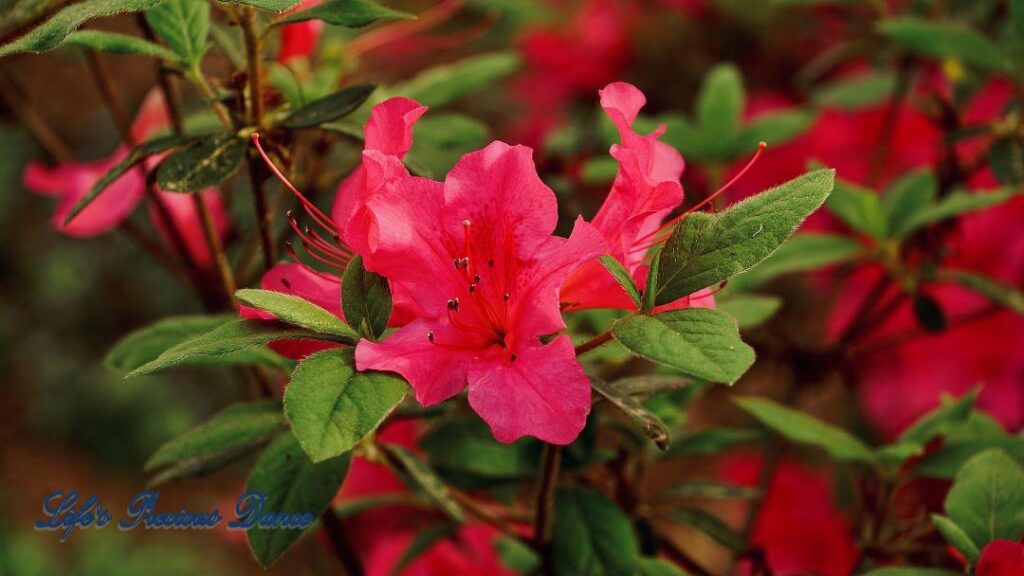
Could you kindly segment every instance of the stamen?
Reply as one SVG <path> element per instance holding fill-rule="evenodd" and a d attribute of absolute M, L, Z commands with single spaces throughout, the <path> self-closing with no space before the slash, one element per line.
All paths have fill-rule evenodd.
<path fill-rule="evenodd" d="M 286 279 L 281 277 L 280 282 L 285 288 L 290 289 L 291 289 L 291 283 Z"/>
<path fill-rule="evenodd" d="M 272 161 L 261 145 L 259 133 L 252 133 L 251 138 L 255 146 L 265 163 L 276 177 L 298 198 L 300 202 L 307 211 L 318 224 L 328 230 L 337 231 L 337 229 L 329 217 L 328 217 L 299 191 L 283 174 Z"/>
<path fill-rule="evenodd" d="M 433 344 L 434 342 L 434 333 L 431 331 L 427 333 L 427 335 L 429 342 Z"/>
<path fill-rule="evenodd" d="M 456 297 L 447 300 L 447 306 L 449 310 L 454 311 L 458 311 L 459 307 L 459 299 Z"/>

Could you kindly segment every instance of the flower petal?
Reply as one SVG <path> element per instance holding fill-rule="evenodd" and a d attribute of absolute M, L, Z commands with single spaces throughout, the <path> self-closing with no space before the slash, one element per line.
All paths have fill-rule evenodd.
<path fill-rule="evenodd" d="M 470 373 L 469 396 L 470 405 L 489 425 L 496 439 L 501 442 L 510 443 L 523 436 L 529 435 L 554 444 L 564 445 L 572 442 L 584 427 L 590 408 L 591 391 L 589 381 L 576 357 L 569 337 L 564 335 L 547 344 L 519 348 L 515 362 L 481 363 Z"/>

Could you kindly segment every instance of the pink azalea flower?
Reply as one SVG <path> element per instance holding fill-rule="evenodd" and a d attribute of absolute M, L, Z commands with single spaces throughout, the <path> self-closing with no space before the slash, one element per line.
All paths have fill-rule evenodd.
<path fill-rule="evenodd" d="M 850 520 L 836 505 L 830 476 L 791 459 L 779 464 L 768 486 L 751 534 L 751 544 L 763 551 L 771 572 L 780 576 L 795 576 L 801 574 L 814 574 L 824 576 L 847 576 L 853 573 L 859 555 Z M 740 455 L 727 460 L 722 467 L 723 476 L 730 481 L 744 486 L 756 486 L 763 462 L 759 456 Z M 750 567 L 741 565 L 739 574 L 750 574 Z"/>
<path fill-rule="evenodd" d="M 261 288 L 297 296 L 318 305 L 343 319 L 341 304 L 341 276 L 353 253 L 353 248 L 344 242 L 340 230 L 348 230 L 356 212 L 373 193 L 373 187 L 367 180 L 366 170 L 360 165 L 339 185 L 330 217 L 324 214 L 307 200 L 296 190 L 292 189 L 321 232 L 300 229 L 294 218 L 290 218 L 293 228 L 302 240 L 307 253 L 333 270 L 333 274 L 316 270 L 301 262 L 277 264 L 261 278 Z M 375 106 L 364 128 L 365 149 L 400 158 L 406 154 L 411 146 L 413 124 L 427 109 L 408 98 L 392 98 Z M 271 343 L 275 351 L 290 358 L 297 359 L 336 345 L 318 341 L 299 340 Z M 391 325 L 401 325 L 407 319 L 406 306 L 401 298 L 396 298 L 396 305 L 392 315 Z M 271 319 L 273 315 L 242 306 L 241 315 L 246 318 Z M 346 236 L 351 242 L 356 236 L 350 231 Z M 358 246 L 366 243 L 357 241 Z"/>
<path fill-rule="evenodd" d="M 996 540 L 986 545 L 983 550 L 974 571 L 975 576 L 1018 576 L 1024 573 L 1024 544 L 1005 540 Z"/>
<path fill-rule="evenodd" d="M 542 345 L 540 338 L 564 329 L 558 303 L 559 286 L 573 268 L 604 253 L 606 246 L 598 231 L 579 218 L 569 239 L 552 236 L 557 219 L 556 196 L 539 179 L 528 148 L 495 142 L 480 151 L 466 155 L 451 171 L 443 184 L 410 176 L 397 158 L 372 151 L 363 153 L 368 182 L 380 183 L 346 233 L 355 237 L 350 243 L 365 257 L 368 268 L 389 278 L 395 296 L 409 299 L 415 319 L 380 343 L 361 341 L 356 350 L 357 368 L 398 372 L 410 382 L 421 405 L 432 405 L 448 399 L 468 386 L 469 404 L 487 422 L 498 441 L 509 442 L 528 434 L 559 445 L 573 441 L 583 427 L 590 408 L 590 387 L 567 334 Z"/>
<path fill-rule="evenodd" d="M 280 35 L 280 45 L 276 58 L 279 63 L 286 64 L 297 58 L 310 58 L 316 51 L 324 25 L 323 20 L 313 19 L 307 21 L 292 23 L 281 26 Z M 320 0 L 304 0 L 281 17 L 293 12 L 310 8 L 320 3 Z"/>
<path fill-rule="evenodd" d="M 610 153 L 619 163 L 619 171 L 607 197 L 594 218 L 593 224 L 609 244 L 609 254 L 623 265 L 641 289 L 645 284 L 647 268 L 643 261 L 665 219 L 683 200 L 683 191 L 679 180 L 685 166 L 684 160 L 674 148 L 658 141 L 664 126 L 649 135 L 638 134 L 630 128 L 646 101 L 641 91 L 629 83 L 617 82 L 609 85 L 599 92 L 602 106 L 619 131 L 621 144 L 612 146 Z M 591 261 L 580 266 L 566 281 L 562 288 L 561 301 L 566 309 L 604 308 L 635 309 L 633 302 L 599 261 Z M 675 308 L 691 305 L 714 306 L 714 301 L 707 290 L 669 306 Z"/>
<path fill-rule="evenodd" d="M 70 211 L 110 169 L 127 157 L 130 149 L 122 144 L 110 157 L 91 163 L 64 162 L 51 169 L 37 163 L 29 164 L 23 175 L 24 186 L 34 192 L 59 197 L 51 222 L 55 230 L 73 237 L 84 238 L 100 235 L 115 229 L 128 218 L 145 195 L 146 187 L 142 174 L 137 170 L 130 170 L 115 181 L 94 201 L 67 225 L 63 222 Z M 163 204 L 184 242 L 189 258 L 199 266 L 210 266 L 212 259 L 206 244 L 202 226 L 191 197 L 184 194 L 158 192 L 157 198 Z M 161 95 L 155 89 L 146 97 L 132 125 L 133 136 L 138 141 L 146 140 L 169 124 Z M 211 213 L 218 233 L 223 237 L 231 226 L 218 190 L 209 189 L 202 192 L 202 197 Z M 164 228 L 162 219 L 157 217 L 155 206 L 150 206 L 151 218 L 164 240 L 171 246 L 169 231 Z M 155 165 L 159 160 L 154 158 L 149 165 Z"/>

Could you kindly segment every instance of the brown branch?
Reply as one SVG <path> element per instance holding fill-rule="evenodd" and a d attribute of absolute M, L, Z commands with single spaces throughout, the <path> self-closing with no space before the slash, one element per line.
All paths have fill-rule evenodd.
<path fill-rule="evenodd" d="M 0 72 L 0 97 L 8 106 L 14 114 L 29 131 L 37 141 L 56 162 L 63 162 L 69 160 L 73 155 L 71 150 L 61 139 L 28 104 L 20 87 L 4 73 Z"/>
<path fill-rule="evenodd" d="M 595 337 L 588 341 L 581 344 L 575 348 L 575 355 L 580 356 L 610 341 L 613 338 L 611 330 L 609 330 Z"/>
<path fill-rule="evenodd" d="M 554 576 L 555 572 L 550 546 L 553 507 L 561 461 L 562 450 L 561 446 L 544 443 L 543 461 L 535 507 L 534 538 L 534 544 L 541 557 L 541 571 L 548 576 Z"/>
<path fill-rule="evenodd" d="M 330 544 L 331 550 L 340 564 L 342 576 L 362 576 L 364 572 L 358 556 L 353 549 L 345 533 L 343 525 L 332 508 L 328 508 L 321 516 L 321 526 Z"/>

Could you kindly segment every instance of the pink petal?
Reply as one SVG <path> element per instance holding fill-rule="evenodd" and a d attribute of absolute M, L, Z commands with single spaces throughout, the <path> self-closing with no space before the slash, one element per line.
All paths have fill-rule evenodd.
<path fill-rule="evenodd" d="M 459 347 L 461 336 L 446 322 L 435 322 L 417 319 L 380 342 L 360 341 L 356 349 L 356 365 L 359 370 L 377 370 L 395 372 L 403 376 L 413 388 L 417 399 L 422 405 L 427 406 L 439 403 L 460 393 L 466 384 L 467 373 L 471 365 L 477 361 L 476 354 L 480 349 Z M 432 333 L 434 337 L 433 343 L 427 335 Z"/>
<path fill-rule="evenodd" d="M 277 61 L 283 64 L 297 58 L 310 58 L 316 51 L 323 28 L 323 22 L 319 20 L 310 20 L 302 22 L 287 24 L 281 27 L 280 46 L 277 56 Z"/>
<path fill-rule="evenodd" d="M 364 151 L 375 151 L 402 158 L 412 146 L 414 123 L 427 111 L 426 107 L 411 99 L 395 96 L 373 107 L 369 119 L 364 127 L 365 141 Z M 360 166 L 339 185 L 332 210 L 332 219 L 344 227 L 368 194 L 365 170 Z"/>
<path fill-rule="evenodd" d="M 113 183 L 69 224 L 64 224 L 65 217 L 78 202 L 109 169 L 122 160 L 127 153 L 127 148 L 121 147 L 109 159 L 87 164 L 66 162 L 50 170 L 37 164 L 30 164 L 24 175 L 25 186 L 31 190 L 57 196 L 59 200 L 51 221 L 55 229 L 70 236 L 79 237 L 91 237 L 107 232 L 117 227 L 129 216 L 145 193 L 144 180 L 137 170 L 129 171 Z"/>
<path fill-rule="evenodd" d="M 184 194 L 160 192 L 159 199 L 181 237 L 189 256 L 197 266 L 208 269 L 213 263 L 203 227 L 191 194 Z M 223 242 L 229 231 L 230 221 L 219 191 L 213 187 L 200 192 L 213 220 L 216 232 Z M 150 218 L 168 246 L 174 248 L 174 243 L 164 225 L 164 220 L 158 212 L 156 206 L 150 205 Z"/>
<path fill-rule="evenodd" d="M 564 334 L 545 346 L 537 345 L 518 348 L 516 361 L 479 363 L 470 374 L 469 397 L 470 405 L 489 425 L 496 439 L 501 442 L 510 443 L 527 434 L 554 444 L 562 445 L 571 443 L 584 427 L 590 408 L 590 383 L 574 353 L 573 346 L 568 336 Z"/>
<path fill-rule="evenodd" d="M 170 122 L 165 102 L 160 89 L 154 87 L 147 95 L 137 113 L 132 125 L 132 133 L 136 141 L 140 142 L 150 139 L 159 131 L 169 126 Z"/>

